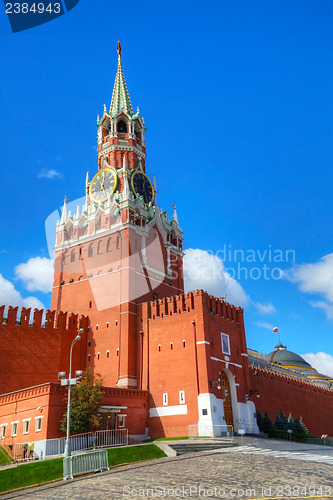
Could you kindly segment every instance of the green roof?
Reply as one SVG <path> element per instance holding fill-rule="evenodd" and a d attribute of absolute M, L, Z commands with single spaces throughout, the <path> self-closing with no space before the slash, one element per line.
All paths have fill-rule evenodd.
<path fill-rule="evenodd" d="M 133 114 L 133 111 L 125 79 L 123 72 L 121 61 L 121 57 L 119 53 L 118 58 L 118 64 L 116 76 L 113 91 L 111 103 L 109 113 L 113 116 L 117 115 L 119 112 L 123 110 L 128 113 L 132 118 Z"/>
<path fill-rule="evenodd" d="M 309 363 L 306 362 L 302 357 L 295 353 L 286 349 L 284 346 L 278 345 L 274 351 L 270 353 L 265 356 L 266 361 L 272 363 L 279 364 L 282 366 L 290 366 L 300 368 L 306 370 L 314 370 Z"/>

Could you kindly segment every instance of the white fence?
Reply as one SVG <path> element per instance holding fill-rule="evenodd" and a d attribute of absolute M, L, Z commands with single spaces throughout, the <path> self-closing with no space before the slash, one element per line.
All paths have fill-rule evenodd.
<path fill-rule="evenodd" d="M 233 426 L 229 425 L 200 424 L 190 425 L 189 428 L 188 434 L 190 438 L 209 438 L 220 439 L 229 441 L 233 441 L 234 437 Z"/>
<path fill-rule="evenodd" d="M 118 429 L 114 430 L 110 430 L 91 432 L 80 434 L 70 436 L 71 446 L 71 452 L 105 447 L 106 448 L 111 447 L 124 446 L 128 446 L 128 429 Z M 19 461 L 35 460 L 37 459 L 42 460 L 47 456 L 64 454 L 66 437 L 49 439 L 34 442 L 34 448 L 32 456 L 24 452 L 24 446 L 26 443 L 15 444 L 13 452 L 14 460 Z"/>
<path fill-rule="evenodd" d="M 63 463 L 63 479 L 66 480 L 71 478 L 75 475 L 96 471 L 102 471 L 108 469 L 108 459 L 107 450 L 99 450 L 97 451 L 89 451 L 86 453 L 76 455 L 72 455 L 67 458 L 65 456 Z"/>

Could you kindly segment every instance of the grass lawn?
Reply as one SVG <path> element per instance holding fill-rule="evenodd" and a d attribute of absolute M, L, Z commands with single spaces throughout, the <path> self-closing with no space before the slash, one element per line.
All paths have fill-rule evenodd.
<path fill-rule="evenodd" d="M 6 451 L 1 445 L 0 447 L 0 465 L 5 465 L 10 463 L 13 461 L 9 454 Z"/>
<path fill-rule="evenodd" d="M 63 474 L 63 458 L 55 459 L 18 465 L 0 471 L 0 492 L 3 492 L 22 487 L 42 483 L 56 479 L 62 478 Z M 144 446 L 114 448 L 108 449 L 108 457 L 109 467 L 119 464 L 129 463 L 144 460 L 163 457 L 167 455 L 155 445 L 146 445 Z"/>
<path fill-rule="evenodd" d="M 119 448 L 114 448 L 108 449 L 108 459 L 109 467 L 119 464 L 129 463 L 144 460 L 156 458 L 166 457 L 166 454 L 159 448 L 155 445 L 146 445 L 144 446 L 139 446 Z"/>
<path fill-rule="evenodd" d="M 48 460 L 19 465 L 0 471 L 0 492 L 2 492 L 34 484 L 38 484 L 56 479 L 61 478 L 63 474 L 63 458 L 57 458 L 59 459 Z"/>

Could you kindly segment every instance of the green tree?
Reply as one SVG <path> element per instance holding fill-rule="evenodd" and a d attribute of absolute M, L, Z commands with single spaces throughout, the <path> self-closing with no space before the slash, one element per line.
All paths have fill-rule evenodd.
<path fill-rule="evenodd" d="M 263 430 L 270 429 L 274 428 L 272 422 L 268 416 L 267 412 L 266 411 L 264 416 L 263 423 Z"/>
<path fill-rule="evenodd" d="M 274 429 L 280 430 L 284 430 L 284 426 L 279 415 L 276 415 L 276 418 L 274 424 Z"/>
<path fill-rule="evenodd" d="M 81 382 L 77 385 L 72 387 L 71 394 L 71 407 L 70 430 L 70 434 L 82 433 L 92 431 L 98 429 L 101 424 L 101 417 L 97 414 L 103 397 L 103 388 L 102 390 L 103 380 L 100 378 L 95 378 L 90 368 L 84 372 Z M 64 415 L 60 425 L 60 432 L 66 433 L 67 423 L 67 411 Z M 66 397 L 66 404 L 68 400 L 68 396 Z"/>
<path fill-rule="evenodd" d="M 292 415 L 290 412 L 288 417 L 287 424 L 287 428 L 293 431 L 294 431 L 294 418 L 293 420 Z"/>
<path fill-rule="evenodd" d="M 258 408 L 256 411 L 256 418 L 258 427 L 261 432 L 263 429 L 263 419 L 261 414 Z"/>
<path fill-rule="evenodd" d="M 302 426 L 301 426 L 300 422 L 297 417 L 296 417 L 294 421 L 294 432 L 297 433 L 304 433 Z"/>
<path fill-rule="evenodd" d="M 308 430 L 305 425 L 302 419 L 302 416 L 300 419 L 300 424 L 303 430 L 304 435 L 305 434 L 308 434 L 309 433 Z"/>
<path fill-rule="evenodd" d="M 283 430 L 287 430 L 288 428 L 288 422 L 286 417 L 281 408 L 280 411 L 280 416 L 279 414 L 280 420 L 282 427 Z"/>

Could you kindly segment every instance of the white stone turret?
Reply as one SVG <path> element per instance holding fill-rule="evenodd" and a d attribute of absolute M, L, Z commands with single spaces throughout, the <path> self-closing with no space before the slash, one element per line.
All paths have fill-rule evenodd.
<path fill-rule="evenodd" d="M 86 204 L 88 204 L 89 192 L 89 171 L 87 171 L 86 178 L 85 186 L 86 196 Z"/>
<path fill-rule="evenodd" d="M 67 198 L 65 195 L 64 202 L 61 218 L 60 223 L 61 224 L 65 224 L 67 220 L 67 206 L 66 204 Z"/>
<path fill-rule="evenodd" d="M 175 203 L 173 204 L 174 212 L 172 218 L 172 220 L 176 222 L 177 226 L 179 227 L 178 217 L 176 209 L 176 205 Z"/>

